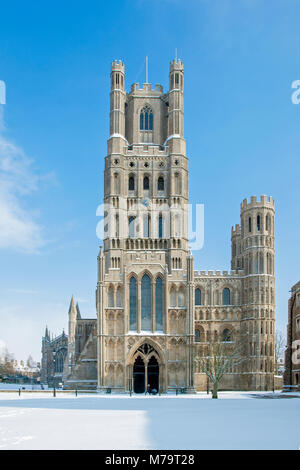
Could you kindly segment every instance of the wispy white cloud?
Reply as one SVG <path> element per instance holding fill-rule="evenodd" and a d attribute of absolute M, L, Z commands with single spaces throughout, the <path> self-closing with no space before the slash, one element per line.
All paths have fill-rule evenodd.
<path fill-rule="evenodd" d="M 9 292 L 19 294 L 32 295 L 36 295 L 41 293 L 40 291 L 27 289 L 9 289 Z"/>
<path fill-rule="evenodd" d="M 4 136 L 3 108 L 0 107 L 0 249 L 7 248 L 29 253 L 36 253 L 47 243 L 43 236 L 43 229 L 36 219 L 36 215 L 33 211 L 26 208 L 24 202 L 24 197 L 38 190 L 38 186 L 41 181 L 53 181 L 53 174 L 43 176 L 39 175 L 34 171 L 31 159 L 24 153 L 23 149 Z"/>

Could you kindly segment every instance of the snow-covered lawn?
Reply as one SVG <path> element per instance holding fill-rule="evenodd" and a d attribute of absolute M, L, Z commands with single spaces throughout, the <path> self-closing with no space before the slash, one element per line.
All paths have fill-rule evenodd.
<path fill-rule="evenodd" d="M 19 388 L 27 390 L 41 390 L 41 386 L 37 384 L 24 384 L 6 383 L 0 383 L 0 390 L 18 390 Z M 48 386 L 44 386 L 44 387 L 48 389 Z"/>
<path fill-rule="evenodd" d="M 273 395 L 279 399 L 254 398 L 254 394 L 242 392 L 221 392 L 219 400 L 207 399 L 205 392 L 190 396 L 174 395 L 155 397 L 115 395 L 79 395 L 60 393 L 54 398 L 50 392 L 25 392 L 19 398 L 16 392 L 0 392 L 0 449 L 234 449 L 298 449 L 300 445 L 300 398 L 280 398 L 280 393 Z"/>

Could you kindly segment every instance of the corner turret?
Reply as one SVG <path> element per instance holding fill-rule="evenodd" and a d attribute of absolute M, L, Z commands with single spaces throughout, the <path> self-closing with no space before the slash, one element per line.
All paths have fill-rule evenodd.
<path fill-rule="evenodd" d="M 125 68 L 124 63 L 120 60 L 114 60 L 111 65 L 111 82 L 110 105 L 110 137 L 108 141 L 108 153 L 114 152 L 115 153 L 119 153 L 124 144 L 125 136 L 125 103 L 126 99 L 125 84 Z"/>

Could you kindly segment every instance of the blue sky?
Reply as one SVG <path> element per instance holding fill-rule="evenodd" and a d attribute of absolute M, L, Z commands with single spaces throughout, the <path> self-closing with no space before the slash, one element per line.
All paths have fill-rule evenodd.
<path fill-rule="evenodd" d="M 113 59 L 123 59 L 126 67 L 126 89 L 135 81 L 145 82 L 145 56 L 149 55 L 149 82 L 162 84 L 167 91 L 169 62 L 174 58 L 176 47 L 185 67 L 185 135 L 190 168 L 190 202 L 205 204 L 205 244 L 202 250 L 194 253 L 196 269 L 230 269 L 230 226 L 239 222 L 240 201 L 252 195 L 271 194 L 276 201 L 276 247 L 277 327 L 285 333 L 289 289 L 299 278 L 300 251 L 298 242 L 300 230 L 299 209 L 299 135 L 300 105 L 291 104 L 292 82 L 300 78 L 299 57 L 299 3 L 295 0 L 189 0 L 185 2 L 168 0 L 103 2 L 87 0 L 83 2 L 6 2 L 1 5 L 0 52 L 0 79 L 6 82 L 6 105 L 0 106 L 0 339 L 17 358 L 26 358 L 31 352 L 37 361 L 40 357 L 40 342 L 46 323 L 56 335 L 67 325 L 67 312 L 71 294 L 77 297 L 83 316 L 95 317 L 96 260 L 99 242 L 96 237 L 96 208 L 103 198 L 103 174 L 109 119 L 109 82 L 110 64 Z"/>

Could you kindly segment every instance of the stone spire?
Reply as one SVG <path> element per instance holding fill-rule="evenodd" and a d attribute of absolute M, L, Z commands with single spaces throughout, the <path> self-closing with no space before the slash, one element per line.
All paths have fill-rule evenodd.
<path fill-rule="evenodd" d="M 69 313 L 68 311 L 69 315 L 70 315 L 70 314 L 75 312 L 76 314 L 76 309 L 73 294 L 71 300 L 69 310 Z"/>
<path fill-rule="evenodd" d="M 78 302 L 76 304 L 77 318 L 78 319 L 76 320 L 81 319 L 81 315 Z"/>
<path fill-rule="evenodd" d="M 45 335 L 44 336 L 45 340 L 50 340 L 50 336 L 49 331 L 47 326 L 46 324 Z"/>
<path fill-rule="evenodd" d="M 72 342 L 75 340 L 76 323 L 77 317 L 77 311 L 74 300 L 74 297 L 72 296 L 71 300 L 68 314 L 69 316 L 69 341 Z"/>

